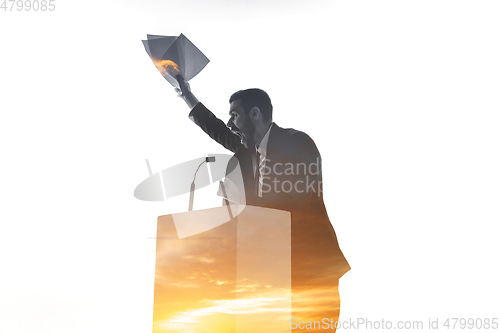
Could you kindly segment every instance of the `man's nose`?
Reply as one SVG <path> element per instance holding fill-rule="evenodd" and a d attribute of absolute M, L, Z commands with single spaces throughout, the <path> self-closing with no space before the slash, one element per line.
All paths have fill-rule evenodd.
<path fill-rule="evenodd" d="M 234 129 L 235 125 L 234 124 L 231 120 L 229 120 L 226 125 L 229 129 Z"/>

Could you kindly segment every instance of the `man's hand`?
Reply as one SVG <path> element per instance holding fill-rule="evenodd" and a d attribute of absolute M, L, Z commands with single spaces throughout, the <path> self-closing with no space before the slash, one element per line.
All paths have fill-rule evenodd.
<path fill-rule="evenodd" d="M 191 92 L 189 83 L 184 81 L 181 76 L 178 76 L 176 77 L 179 84 L 180 88 L 175 88 L 175 90 L 178 94 L 178 97 L 182 97 L 182 96 Z"/>
<path fill-rule="evenodd" d="M 178 97 L 182 98 L 190 108 L 191 109 L 193 109 L 199 102 L 192 92 L 191 91 L 189 83 L 185 82 L 182 78 L 178 77 L 178 81 L 180 88 L 175 88 Z"/>

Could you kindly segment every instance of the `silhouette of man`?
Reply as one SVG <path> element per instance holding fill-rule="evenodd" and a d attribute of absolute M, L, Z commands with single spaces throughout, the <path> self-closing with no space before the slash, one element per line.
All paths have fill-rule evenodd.
<path fill-rule="evenodd" d="M 242 171 L 246 204 L 283 210 L 291 212 L 291 252 L 292 312 L 291 327 L 301 332 L 323 331 L 334 332 L 333 323 L 338 320 L 340 305 L 338 290 L 338 279 L 351 268 L 340 250 L 335 232 L 329 220 L 323 200 L 321 165 L 321 156 L 314 142 L 307 134 L 290 128 L 286 129 L 279 127 L 273 120 L 273 108 L 268 94 L 261 89 L 250 89 L 238 91 L 230 97 L 229 118 L 227 124 L 220 120 L 201 103 L 197 99 L 186 82 L 180 82 L 180 89 L 175 90 L 191 109 L 189 117 L 193 121 L 214 140 L 234 153 L 233 159 L 238 162 Z"/>

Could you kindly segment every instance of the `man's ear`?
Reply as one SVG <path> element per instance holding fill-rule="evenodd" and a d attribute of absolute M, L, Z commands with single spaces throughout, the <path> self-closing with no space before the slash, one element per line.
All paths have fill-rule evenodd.
<path fill-rule="evenodd" d="M 260 107 L 254 106 L 250 111 L 250 115 L 251 119 L 255 120 L 259 119 L 260 116 L 261 118 L 261 112 L 259 108 Z"/>

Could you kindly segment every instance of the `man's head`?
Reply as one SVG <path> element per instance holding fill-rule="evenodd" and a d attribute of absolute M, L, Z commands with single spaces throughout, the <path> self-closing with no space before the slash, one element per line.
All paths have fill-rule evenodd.
<path fill-rule="evenodd" d="M 264 133 L 272 122 L 272 106 L 271 101 L 267 93 L 260 89 L 252 88 L 238 91 L 230 97 L 230 112 L 229 110 L 230 119 L 227 125 L 232 131 L 240 136 L 243 144 L 247 146 L 253 145 L 255 140 L 260 140 Z"/>

